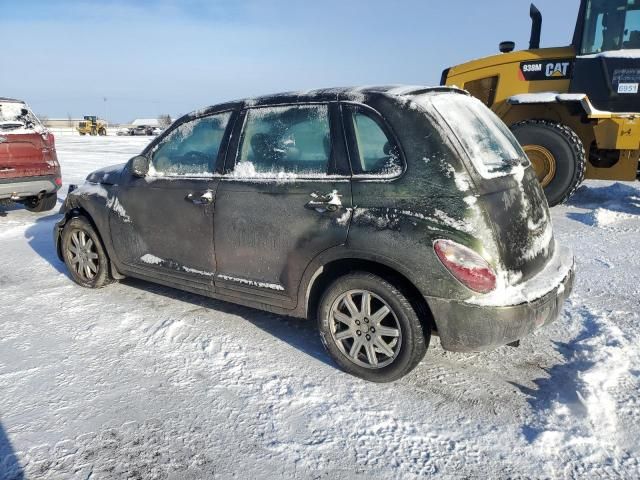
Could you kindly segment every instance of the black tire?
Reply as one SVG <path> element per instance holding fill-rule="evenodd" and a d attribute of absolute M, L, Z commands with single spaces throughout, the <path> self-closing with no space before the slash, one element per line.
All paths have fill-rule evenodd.
<path fill-rule="evenodd" d="M 102 136 L 106 136 L 107 134 L 106 130 L 104 129 L 100 129 L 98 132 L 99 135 Z"/>
<path fill-rule="evenodd" d="M 100 237 L 89 221 L 85 217 L 79 216 L 71 219 L 66 223 L 62 231 L 61 238 L 61 250 L 62 256 L 73 280 L 78 284 L 87 288 L 100 288 L 114 282 L 109 269 L 109 260 Z M 81 241 L 83 233 L 87 240 L 85 245 L 89 245 L 88 238 L 92 241 L 83 258 L 87 258 L 88 253 L 93 253 L 96 257 L 91 260 L 95 268 L 95 272 L 89 267 L 90 271 L 88 275 L 85 269 L 79 267 L 83 264 L 78 261 L 74 261 L 79 257 L 73 252 L 78 250 L 77 245 L 82 243 Z"/>
<path fill-rule="evenodd" d="M 381 277 L 365 272 L 353 272 L 337 279 L 324 292 L 318 307 L 318 325 L 322 341 L 326 349 L 335 362 L 346 372 L 369 381 L 378 382 L 389 382 L 399 379 L 413 369 L 424 358 L 430 339 L 430 331 L 424 332 L 418 315 L 405 295 L 393 285 Z M 365 314 L 358 325 L 337 331 L 336 325 L 348 325 L 333 318 L 341 312 L 348 310 L 344 295 L 350 295 L 355 304 L 360 299 L 360 313 L 362 313 L 363 295 L 356 292 L 370 292 L 370 321 Z M 384 304 L 391 310 L 380 322 L 375 319 L 374 312 L 381 312 Z M 384 341 L 392 356 L 381 350 L 375 351 L 379 338 Z M 360 342 L 368 342 L 358 348 L 355 354 L 356 360 L 350 355 L 358 338 Z M 389 332 L 398 330 L 399 334 L 391 336 L 380 335 L 382 331 L 382 326 Z M 370 352 L 380 363 L 374 366 L 370 360 Z M 378 329 L 378 336 L 371 340 L 375 334 L 370 331 L 375 325 Z M 335 339 L 341 333 L 348 338 Z M 373 310 L 376 305 L 379 309 Z"/>
<path fill-rule="evenodd" d="M 543 190 L 551 207 L 565 202 L 576 190 L 584 180 L 586 165 L 586 155 L 583 143 L 576 133 L 568 127 L 559 123 L 545 120 L 528 120 L 514 124 L 511 128 L 515 136 L 522 146 L 542 146 L 555 157 L 555 173 Z"/>
<path fill-rule="evenodd" d="M 87 134 L 84 132 L 79 132 L 80 136 L 84 136 Z"/>
<path fill-rule="evenodd" d="M 37 213 L 52 210 L 56 206 L 57 202 L 57 193 L 53 193 L 42 196 L 42 198 L 34 197 L 29 198 L 24 201 L 24 205 L 29 211 Z"/>

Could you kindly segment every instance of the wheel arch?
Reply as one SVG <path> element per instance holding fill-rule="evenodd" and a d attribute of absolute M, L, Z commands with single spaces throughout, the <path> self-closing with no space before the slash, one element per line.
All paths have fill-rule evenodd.
<path fill-rule="evenodd" d="M 333 256 L 321 264 L 308 269 L 305 280 L 302 285 L 298 303 L 302 308 L 302 316 L 311 318 L 316 314 L 322 294 L 333 281 L 349 272 L 362 271 L 378 275 L 391 283 L 405 295 L 415 310 L 424 328 L 437 331 L 437 325 L 426 299 L 410 278 L 408 272 L 403 272 L 403 268 L 385 261 L 379 257 L 364 255 L 351 255 L 345 256 Z"/>
<path fill-rule="evenodd" d="M 70 208 L 64 212 L 64 216 L 62 220 L 56 224 L 56 252 L 60 260 L 64 261 L 61 250 L 62 246 L 61 237 L 63 229 L 67 222 L 73 218 L 80 217 L 80 216 L 86 218 L 98 235 L 109 261 L 109 267 L 111 276 L 116 279 L 123 279 L 124 277 L 119 271 L 113 261 L 113 256 L 111 250 L 111 245 L 107 237 L 107 241 L 98 224 L 94 219 L 93 215 L 85 208 L 81 204 Z"/>

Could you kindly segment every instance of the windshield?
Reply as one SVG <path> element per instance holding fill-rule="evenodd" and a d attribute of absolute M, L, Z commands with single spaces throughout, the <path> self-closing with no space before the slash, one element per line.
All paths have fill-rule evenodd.
<path fill-rule="evenodd" d="M 483 177 L 488 178 L 509 174 L 515 165 L 528 165 L 528 161 L 524 152 L 513 135 L 503 122 L 488 108 L 478 100 L 470 96 L 458 94 L 440 94 L 432 97 L 432 103 L 451 128 L 467 152 L 477 170 Z"/>
<path fill-rule="evenodd" d="M 585 55 L 601 53 L 607 51 L 626 49 L 640 49 L 640 0 L 588 0 L 586 9 L 584 30 L 582 42 L 581 54 Z"/>

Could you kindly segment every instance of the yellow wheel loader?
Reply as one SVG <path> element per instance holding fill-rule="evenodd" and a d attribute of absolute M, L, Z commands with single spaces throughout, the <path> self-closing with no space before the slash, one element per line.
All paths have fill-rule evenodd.
<path fill-rule="evenodd" d="M 543 186 L 550 205 L 555 205 L 564 201 L 576 190 L 584 178 L 631 181 L 639 178 L 640 140 L 640 0 L 582 0 L 572 43 L 568 47 L 540 48 L 542 14 L 532 3 L 530 11 L 532 27 L 529 49 L 515 52 L 515 42 L 501 42 L 500 47 L 501 54 L 468 62 L 445 70 L 442 76 L 442 85 L 456 85 L 465 89 L 492 109 L 512 130 L 524 148 Z"/>
<path fill-rule="evenodd" d="M 93 136 L 98 135 L 102 136 L 107 135 L 107 123 L 99 119 L 95 116 L 83 116 L 84 120 L 79 122 L 77 130 L 81 136 L 88 134 Z"/>

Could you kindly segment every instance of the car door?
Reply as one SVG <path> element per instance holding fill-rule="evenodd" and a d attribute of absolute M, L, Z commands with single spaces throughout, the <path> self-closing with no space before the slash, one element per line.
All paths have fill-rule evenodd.
<path fill-rule="evenodd" d="M 223 158 L 232 112 L 224 112 L 187 121 L 177 125 L 147 154 L 150 162 L 148 174 L 142 179 L 125 171 L 116 198 L 108 200 L 111 237 L 118 259 L 139 276 L 152 276 L 156 279 L 181 283 L 187 282 L 196 288 L 212 291 L 216 264 L 213 237 L 213 221 L 214 203 L 220 175 L 214 174 L 218 160 Z"/>
<path fill-rule="evenodd" d="M 238 123 L 242 130 L 231 148 L 235 153 L 235 159 L 229 154 L 227 158 L 229 172 L 224 175 L 219 184 L 215 208 L 214 233 L 217 263 L 216 290 L 219 294 L 235 297 L 250 297 L 262 303 L 294 309 L 299 284 L 305 269 L 315 256 L 328 249 L 345 243 L 352 210 L 350 179 L 338 107 L 332 103 L 322 103 L 249 108 L 244 111 Z"/>

